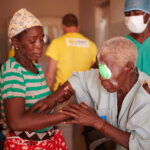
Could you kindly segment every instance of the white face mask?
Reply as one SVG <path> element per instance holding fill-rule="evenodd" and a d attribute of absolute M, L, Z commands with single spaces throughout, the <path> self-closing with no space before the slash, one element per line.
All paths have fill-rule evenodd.
<path fill-rule="evenodd" d="M 148 22 L 149 24 L 149 19 L 148 21 L 145 25 L 144 22 L 144 15 L 140 15 L 136 16 L 126 16 L 125 19 L 125 23 L 130 32 L 134 33 L 139 34 L 143 32 L 144 32 L 145 28 L 146 29 Z"/>

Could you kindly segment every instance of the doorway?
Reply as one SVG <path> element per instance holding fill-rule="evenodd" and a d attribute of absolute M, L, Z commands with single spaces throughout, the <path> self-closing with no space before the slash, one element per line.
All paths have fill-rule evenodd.
<path fill-rule="evenodd" d="M 109 0 L 106 0 L 99 2 L 97 6 L 95 8 L 95 36 L 97 48 L 99 49 L 103 42 L 109 38 L 110 24 L 110 7 Z"/>

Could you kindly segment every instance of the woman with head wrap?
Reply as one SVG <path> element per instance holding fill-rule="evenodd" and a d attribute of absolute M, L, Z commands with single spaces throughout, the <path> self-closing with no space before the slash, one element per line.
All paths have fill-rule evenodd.
<path fill-rule="evenodd" d="M 44 37 L 42 25 L 38 19 L 26 9 L 19 9 L 13 16 L 10 22 L 8 33 L 11 42 L 15 49 L 15 56 L 8 59 L 3 65 L 1 69 L 0 80 L 0 85 L 2 104 L 2 115 L 5 120 L 7 125 L 10 130 L 5 142 L 5 149 L 9 149 L 14 150 L 19 149 L 19 150 L 23 149 L 32 150 L 30 149 L 53 150 L 59 149 L 66 150 L 67 148 L 65 142 L 59 130 L 54 129 L 53 125 L 62 121 L 69 118 L 59 113 L 55 114 L 53 113 L 49 113 L 58 101 L 59 100 L 54 98 L 56 93 L 58 97 L 64 95 L 59 101 L 63 101 L 66 95 L 64 90 L 58 94 L 56 92 L 52 98 L 51 93 L 46 83 L 43 72 L 41 68 L 38 64 L 32 62 L 32 60 L 36 60 L 41 57 L 44 44 L 43 37 Z M 28 111 L 28 108 L 38 101 L 44 99 L 51 99 L 51 103 L 49 103 L 49 107 L 45 113 L 39 113 L 36 111 L 32 113 Z"/>
<path fill-rule="evenodd" d="M 136 65 L 140 70 L 150 76 L 150 60 L 149 62 L 150 54 L 150 49 L 149 45 L 150 41 L 150 0 L 126 0 L 125 3 L 125 7 L 124 11 L 125 15 L 125 23 L 130 32 L 130 34 L 125 37 L 129 39 L 136 45 L 138 52 L 138 56 Z"/>
<path fill-rule="evenodd" d="M 68 115 L 73 118 L 65 123 L 75 123 L 96 128 L 100 132 L 110 139 L 117 143 L 117 149 L 120 150 L 130 149 L 131 150 L 149 150 L 150 146 L 150 129 L 149 131 L 150 123 L 150 91 L 149 86 L 150 78 L 146 74 L 141 72 L 136 68 L 137 50 L 135 45 L 129 40 L 123 37 L 115 37 L 103 43 L 99 51 L 98 56 L 99 69 L 92 69 L 88 71 L 75 73 L 68 80 L 64 85 L 68 91 L 74 91 L 77 100 L 80 105 L 74 105 L 68 104 L 69 107 L 65 107 L 61 109 L 62 114 Z M 36 106 L 41 105 L 42 102 L 39 102 Z M 86 99 L 86 105 L 84 102 Z M 91 150 L 94 148 L 90 147 Z M 32 106 L 32 111 L 34 110 Z M 41 107 L 42 110 L 45 109 Z M 93 108 L 95 111 L 94 113 Z"/>

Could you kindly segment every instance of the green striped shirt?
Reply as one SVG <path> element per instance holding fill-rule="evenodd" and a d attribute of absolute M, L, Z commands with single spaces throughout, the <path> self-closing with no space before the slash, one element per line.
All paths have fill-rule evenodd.
<path fill-rule="evenodd" d="M 0 80 L 0 90 L 1 95 L 0 95 L 2 102 L 1 101 L 2 111 L 2 116 L 4 119 L 5 121 L 5 113 L 3 105 L 4 100 L 10 98 L 21 97 L 25 99 L 25 109 L 27 109 L 34 104 L 40 100 L 44 99 L 45 98 L 49 95 L 51 94 L 51 92 L 48 87 L 45 80 L 44 74 L 41 68 L 38 64 L 34 63 L 33 63 L 37 69 L 38 70 L 38 74 L 35 74 L 31 72 L 26 69 L 21 65 L 12 57 L 10 57 L 3 65 L 1 69 Z M 36 131 L 37 132 L 43 132 L 47 130 L 51 127 Z"/>

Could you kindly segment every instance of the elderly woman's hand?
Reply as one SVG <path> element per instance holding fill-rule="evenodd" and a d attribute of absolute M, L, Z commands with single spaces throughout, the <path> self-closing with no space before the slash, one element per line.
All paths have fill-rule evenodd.
<path fill-rule="evenodd" d="M 69 99 L 74 93 L 74 91 L 71 86 L 69 82 L 68 81 L 64 84 L 59 86 L 56 92 L 55 90 L 53 93 L 53 95 L 50 95 L 58 98 L 55 100 L 58 102 L 56 103 L 61 103 Z"/>
<path fill-rule="evenodd" d="M 95 122 L 96 124 L 98 119 L 98 123 L 101 119 L 102 120 L 96 113 L 92 108 L 88 107 L 85 103 L 81 103 L 80 105 L 70 104 L 67 105 L 69 106 L 61 108 L 60 112 L 74 119 L 70 120 L 69 120 L 64 123 L 68 124 L 72 124 L 74 123 L 76 124 L 80 124 L 86 126 L 90 126 L 95 127 Z M 103 121 L 102 122 L 103 124 Z"/>

